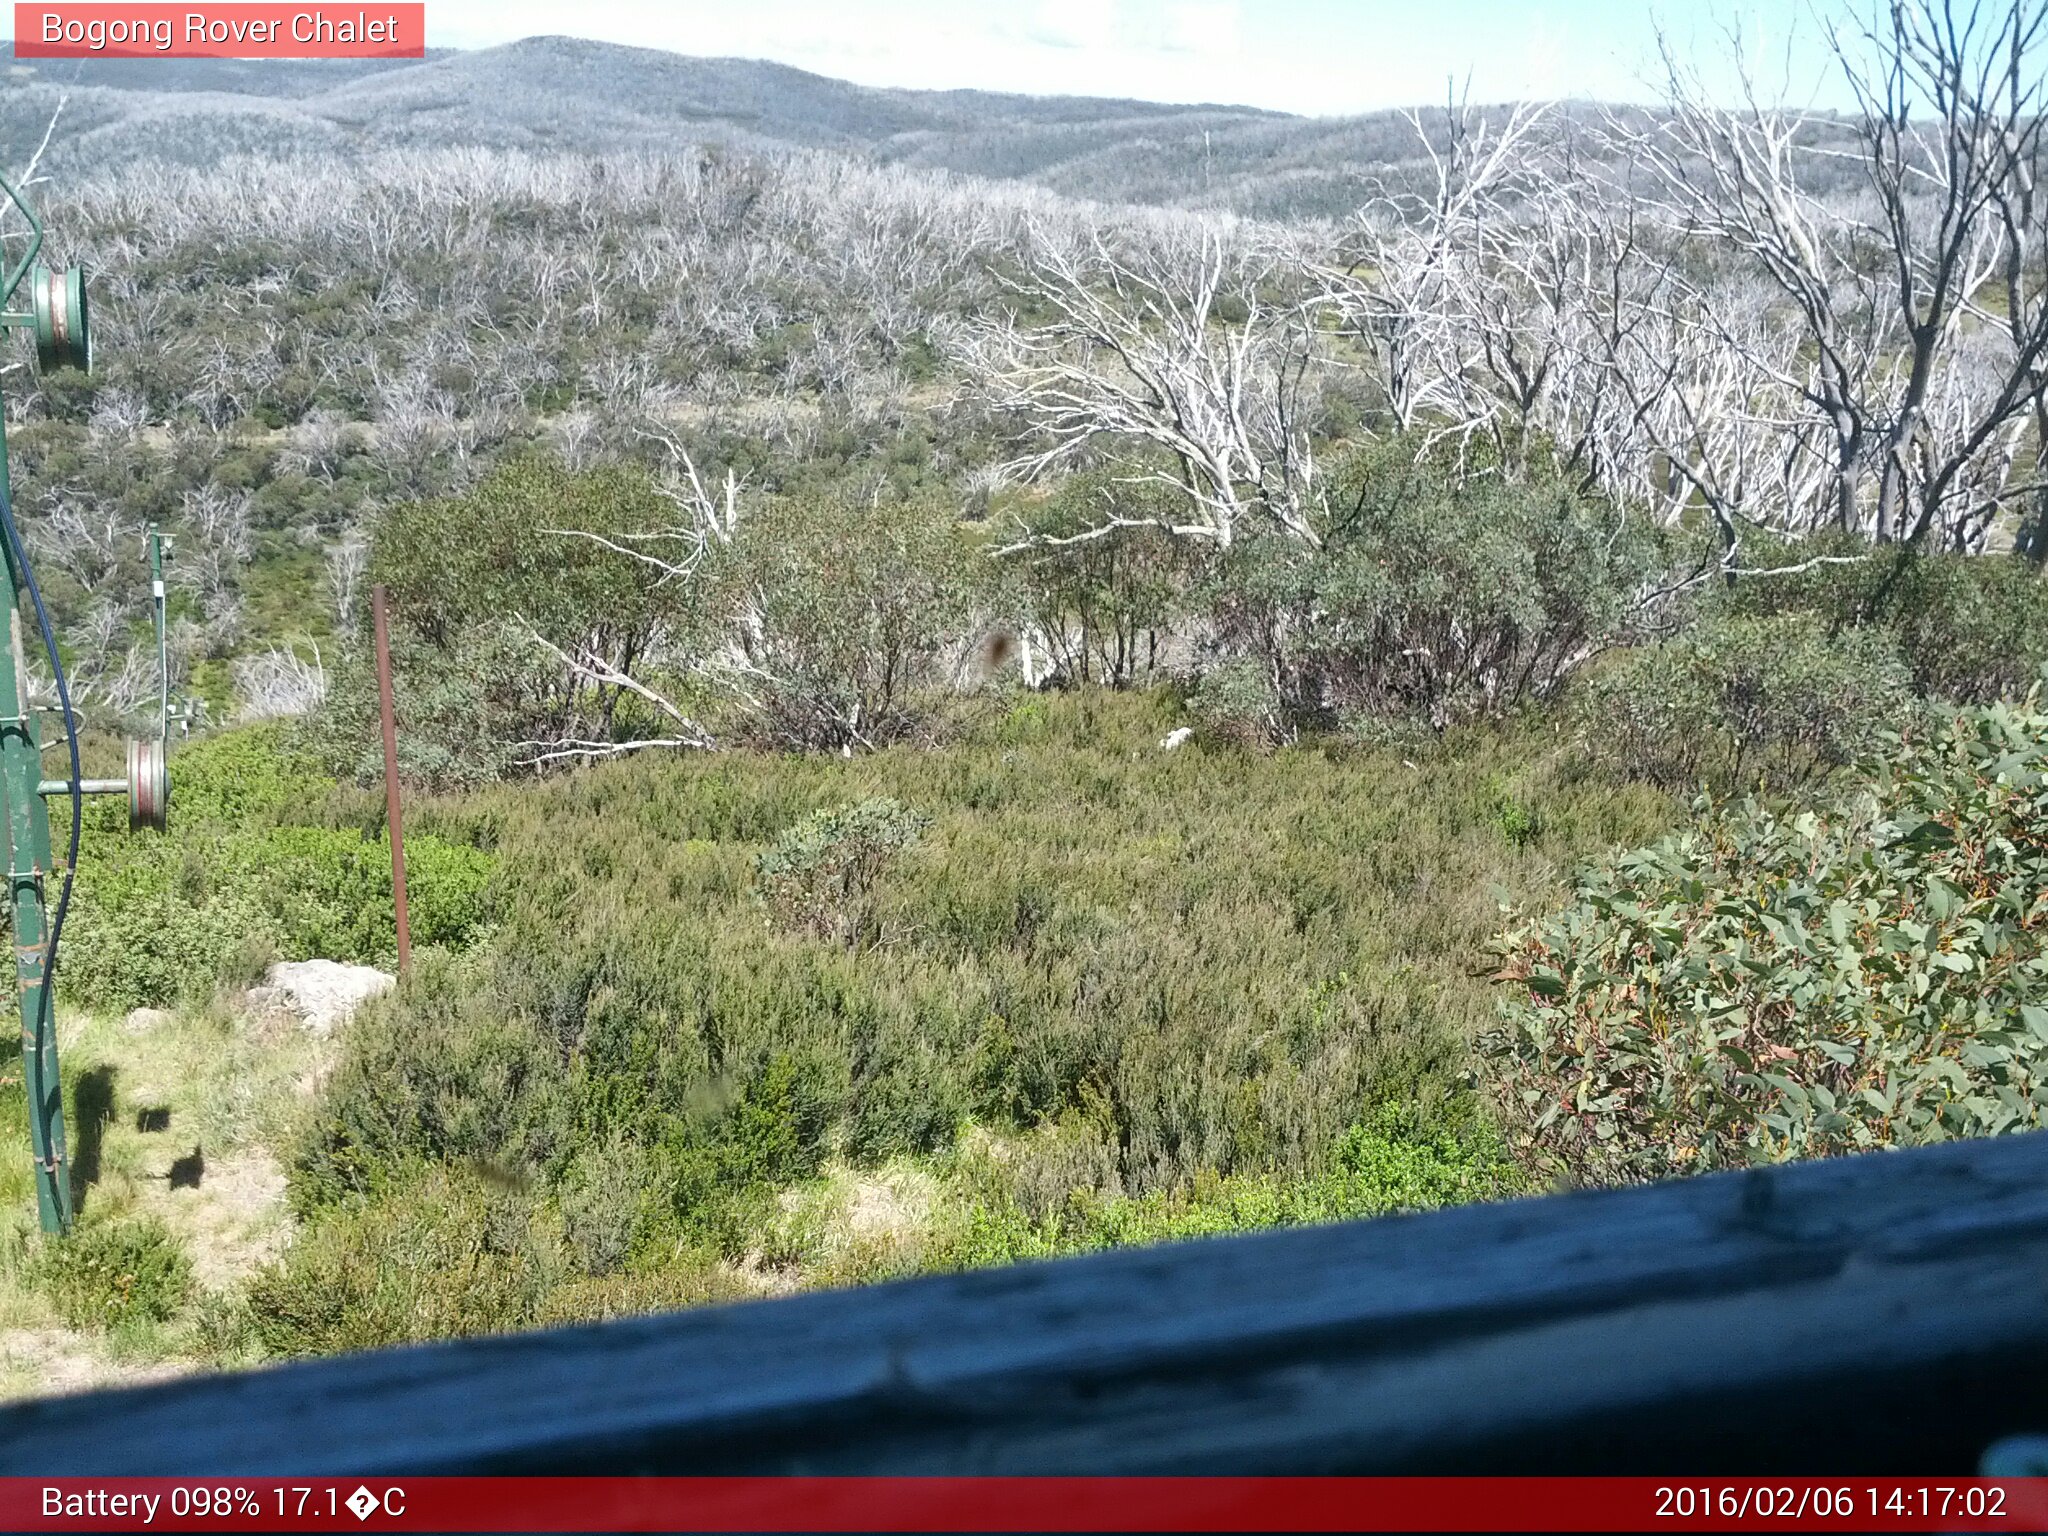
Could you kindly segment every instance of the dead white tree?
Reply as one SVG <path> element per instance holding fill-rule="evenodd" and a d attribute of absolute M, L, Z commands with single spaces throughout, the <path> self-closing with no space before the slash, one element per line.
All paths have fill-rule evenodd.
<path fill-rule="evenodd" d="M 1675 264 L 1663 264 L 1634 287 L 1626 320 L 1612 330 L 1609 366 L 1628 438 L 1611 453 L 1607 488 L 1653 509 L 1669 524 L 1691 507 L 1703 507 L 1720 531 L 1724 561 L 1733 568 L 1747 526 L 1795 533 L 1811 531 L 1829 504 L 1831 441 L 1791 381 L 1801 368 L 1800 335 L 1775 317 L 1772 292 L 1750 279 L 1723 281 L 1704 289 Z"/>
<path fill-rule="evenodd" d="M 1992 198 L 2005 233 L 2005 263 L 2003 273 L 2003 319 L 2016 351 L 2025 355 L 2027 340 L 2043 326 L 2042 309 L 2048 306 L 2048 213 L 2038 191 L 2038 168 L 2042 163 L 2044 114 L 2036 109 L 2025 135 L 2015 135 L 2010 145 L 2010 159 L 1994 182 Z M 2029 414 L 2031 425 L 2031 515 L 2024 519 L 2018 537 L 2019 547 L 2037 563 L 2048 557 L 2048 357 L 2035 350 L 2029 368 Z M 2015 76 L 2008 89 L 2017 94 L 2023 87 Z"/>
<path fill-rule="evenodd" d="M 242 574 L 254 551 L 250 492 L 206 485 L 185 495 L 184 512 L 189 538 L 181 542 L 180 557 L 171 568 L 173 582 L 195 591 L 213 643 L 229 645 L 239 636 L 243 605 Z"/>
<path fill-rule="evenodd" d="M 1613 142 L 1656 176 L 1655 206 L 1677 236 L 1730 249 L 1774 289 L 1773 317 L 1800 339 L 1791 363 L 1758 356 L 1731 330 L 1720 337 L 1828 430 L 1832 521 L 1884 541 L 1923 539 L 1958 501 L 1951 489 L 2038 399 L 2048 314 L 2033 301 L 1987 386 L 1962 393 L 1945 375 L 1958 367 L 1982 374 L 1984 353 L 1965 356 L 1964 332 L 2013 265 L 2003 209 L 2018 205 L 2018 183 L 2030 175 L 2040 130 L 2042 0 L 1960 6 L 1953 0 L 1892 0 L 1863 24 L 1831 35 L 1835 61 L 1858 106 L 1844 123 L 1765 101 L 1745 70 L 1740 105 L 1720 106 L 1667 38 L 1663 47 L 1668 112 L 1647 123 L 1610 116 Z M 1927 417 L 1931 397 L 1974 401 L 1968 417 L 1936 440 Z"/>
<path fill-rule="evenodd" d="M 336 482 L 349 456 L 359 449 L 359 430 L 340 413 L 320 408 L 309 413 L 286 434 L 286 445 L 279 453 L 281 467 L 331 485 Z"/>
<path fill-rule="evenodd" d="M 1475 429 L 1487 414 L 1471 400 L 1473 357 L 1523 401 L 1546 385 L 1545 347 L 1521 326 L 1531 312 L 1499 287 L 1504 276 L 1521 275 L 1542 295 L 1557 275 L 1542 262 L 1536 242 L 1518 241 L 1520 262 L 1500 243 L 1514 225 L 1507 210 L 1518 182 L 1525 183 L 1530 150 L 1549 108 L 1528 104 L 1489 111 L 1472 105 L 1467 88 L 1449 97 L 1439 119 L 1416 110 L 1407 114 L 1430 170 L 1420 188 L 1381 186 L 1356 217 L 1348 238 L 1349 260 L 1319 269 L 1324 295 L 1371 356 L 1388 411 L 1402 431 L 1429 424 Z M 1501 333 L 1488 331 L 1481 312 L 1513 303 L 1515 323 Z"/>
<path fill-rule="evenodd" d="M 368 570 L 370 547 L 368 539 L 358 530 L 351 529 L 325 552 L 325 576 L 330 605 L 336 628 L 345 635 L 354 635 L 359 624 L 361 585 Z"/>
<path fill-rule="evenodd" d="M 612 538 L 581 529 L 565 528 L 543 530 L 556 536 L 580 539 L 657 570 L 657 584 L 687 579 L 712 550 L 730 544 L 738 528 L 742 483 L 730 467 L 716 495 L 709 489 L 690 451 L 673 432 L 659 425 L 641 426 L 639 436 L 664 446 L 668 467 L 657 482 L 664 495 L 683 516 L 675 526 Z"/>
<path fill-rule="evenodd" d="M 92 432 L 122 439 L 132 438 L 148 424 L 147 402 L 134 390 L 114 386 L 96 391 L 89 422 Z"/>
<path fill-rule="evenodd" d="M 11 183 L 18 192 L 25 192 L 38 182 L 37 170 L 52 140 L 59 120 L 68 100 L 68 95 L 59 95 L 38 144 L 25 163 L 11 177 Z M 0 205 L 0 267 L 11 265 L 21 253 L 9 248 L 17 241 L 25 242 L 30 237 L 30 230 L 13 203 L 9 201 Z M 11 361 L 0 365 L 0 375 L 21 368 L 21 363 Z"/>
<path fill-rule="evenodd" d="M 25 535 L 37 560 L 52 564 L 87 594 L 125 598 L 140 572 L 142 526 L 125 513 L 119 503 L 64 484 L 45 491 L 40 516 L 28 524 Z"/>
<path fill-rule="evenodd" d="M 1927 395 L 1922 432 L 1914 445 L 1910 477 L 1917 499 L 1914 537 L 1934 536 L 1941 548 L 1968 553 L 1982 552 L 2001 513 L 2037 498 L 2042 488 L 2040 452 L 2022 458 L 2029 435 L 2035 428 L 2036 410 L 2005 414 L 1994 432 L 1984 433 L 1983 422 L 1996 414 L 1986 405 L 2008 381 L 2009 335 L 1987 326 L 1964 331 L 1953 366 L 1943 370 Z M 2021 539 L 2030 538 L 2032 529 L 2019 529 Z"/>
<path fill-rule="evenodd" d="M 1240 244 L 1212 225 L 1175 228 L 1115 245 L 1098 230 L 1078 254 L 1042 237 L 1033 243 L 1026 277 L 1006 284 L 1021 308 L 1047 317 L 1036 325 L 1008 318 L 981 326 L 964 338 L 968 360 L 990 387 L 994 407 L 1020 417 L 1038 443 L 1006 467 L 1014 475 L 1033 476 L 1099 451 L 1135 481 L 1164 482 L 1182 493 L 1184 516 L 1163 521 L 1111 517 L 1069 540 L 1100 537 L 1119 527 L 1143 525 L 1228 547 L 1247 524 L 1263 522 L 1312 547 L 1320 543 L 1314 508 L 1315 468 L 1307 425 L 1309 382 L 1320 353 L 1308 302 L 1284 295 L 1291 266 L 1270 244 Z"/>
<path fill-rule="evenodd" d="M 118 717 L 127 715 L 155 696 L 155 648 L 130 640 L 133 615 L 117 602 L 104 595 L 94 601 L 80 621 L 69 628 L 73 654 L 66 668 L 74 706 Z M 36 687 L 43 691 L 43 680 L 38 676 Z M 54 697 L 54 684 L 46 691 Z"/>
<path fill-rule="evenodd" d="M 311 657 L 301 654 L 298 645 L 274 646 L 256 655 L 235 659 L 231 671 L 238 703 L 236 718 L 245 721 L 300 717 L 313 713 L 325 700 L 328 682 L 318 642 L 308 639 L 301 642 Z"/>
<path fill-rule="evenodd" d="M 580 685 L 610 689 L 638 697 L 674 726 L 674 735 L 618 740 L 570 735 L 547 739 L 530 739 L 519 743 L 522 764 L 536 768 L 563 761 L 588 761 L 623 756 L 650 749 L 707 749 L 717 744 L 708 729 L 659 690 L 624 669 L 617 660 L 591 644 L 568 650 L 547 639 L 529 620 L 515 616 L 531 642 L 555 658 Z"/>

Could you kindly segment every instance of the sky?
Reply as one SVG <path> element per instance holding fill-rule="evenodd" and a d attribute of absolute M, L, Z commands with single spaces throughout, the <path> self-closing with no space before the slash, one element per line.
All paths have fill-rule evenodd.
<path fill-rule="evenodd" d="M 1159 101 L 1243 104 L 1310 115 L 1342 115 L 1443 100 L 1448 80 L 1470 78 L 1474 100 L 1585 98 L 1615 101 L 1650 100 L 1655 12 L 1637 0 L 668 0 L 427 0 L 429 45 L 476 48 L 536 35 L 560 33 L 697 55 L 768 59 L 865 85 L 1131 97 Z M 1676 0 L 1661 11 L 1686 57 L 1707 62 L 1726 58 L 1720 24 L 1736 22 L 1761 71 L 1785 82 L 1800 103 L 1829 105 L 1813 26 L 1791 27 L 1795 0 L 1736 0 L 1708 15 L 1698 1 Z M 1732 71 L 1702 62 L 1711 85 L 1733 84 Z"/>

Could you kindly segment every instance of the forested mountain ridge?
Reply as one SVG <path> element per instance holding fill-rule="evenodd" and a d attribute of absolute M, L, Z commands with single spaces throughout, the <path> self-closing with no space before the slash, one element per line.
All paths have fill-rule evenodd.
<path fill-rule="evenodd" d="M 542 37 L 477 51 L 438 50 L 420 61 L 24 61 L 13 65 L 0 92 L 0 163 L 20 163 L 39 137 L 57 98 L 67 96 L 67 132 L 52 147 L 48 166 L 59 174 L 103 170 L 150 158 L 206 165 L 236 150 L 329 154 L 404 147 L 468 146 L 599 152 L 672 149 L 704 143 L 838 149 L 892 162 L 1031 182 L 1068 194 L 1107 200 L 1222 207 L 1253 214 L 1346 212 L 1363 197 L 1362 173 L 1415 155 L 1414 133 L 1397 113 L 1318 120 L 1241 106 L 863 87 L 767 61 L 700 58 L 565 37 Z"/>

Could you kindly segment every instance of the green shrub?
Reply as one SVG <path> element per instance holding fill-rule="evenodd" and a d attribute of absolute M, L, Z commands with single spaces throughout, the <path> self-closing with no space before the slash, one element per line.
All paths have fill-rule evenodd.
<path fill-rule="evenodd" d="M 948 504 L 927 498 L 858 500 L 837 496 L 780 498 L 743 520 L 737 538 L 711 565 L 704 588 L 710 614 L 747 663 L 747 671 L 723 704 L 735 735 L 769 746 L 833 751 L 900 740 L 926 725 L 938 697 L 953 684 L 953 661 L 987 623 L 992 573 Z"/>
<path fill-rule="evenodd" d="M 279 722 L 268 722 L 217 732 L 174 744 L 169 760 L 172 791 L 168 814 L 171 836 L 199 828 L 238 828 L 269 823 L 291 808 L 307 806 L 323 796 L 332 783 L 313 758 L 299 750 L 288 729 Z M 114 835 L 128 837 L 123 829 Z"/>
<path fill-rule="evenodd" d="M 2048 718 L 2031 705 L 1970 709 L 1943 726 L 1892 740 L 1868 787 L 1824 808 L 1789 815 L 1754 801 L 1701 809 L 1691 828 L 1585 873 L 1572 906 L 1504 936 L 1500 979 L 1512 989 L 1503 1027 L 1485 1043 L 1492 1075 L 1519 1129 L 1518 1145 L 1539 1166 L 1598 1183 L 2048 1125 L 2048 955 L 2041 942 L 2048 901 Z"/>
<path fill-rule="evenodd" d="M 651 567 L 606 548 L 596 540 L 631 541 L 673 526 L 674 508 L 642 470 L 614 465 L 578 472 L 540 453 L 526 452 L 507 458 L 463 496 L 391 506 L 373 528 L 369 578 L 388 584 L 393 618 L 435 646 L 446 647 L 464 632 L 516 614 L 565 647 L 604 626 L 642 653 L 675 615 L 680 594 Z"/>
<path fill-rule="evenodd" d="M 1398 440 L 1358 451 L 1330 468 L 1327 495 L 1333 516 L 1320 550 L 1272 535 L 1241 538 L 1220 562 L 1206 595 L 1222 653 L 1261 659 L 1278 688 L 1278 711 L 1287 725 L 1327 727 L 1359 714 L 1417 721 L 1435 731 L 1468 719 L 1494 717 L 1552 698 L 1586 659 L 1629 635 L 1637 598 L 1663 565 L 1662 537 L 1646 519 L 1585 497 L 1557 477 L 1467 477 Z"/>
<path fill-rule="evenodd" d="M 1289 730 L 1279 689 L 1275 686 L 1270 666 L 1261 658 L 1241 657 L 1226 660 L 1204 672 L 1190 694 L 1188 705 L 1191 714 L 1219 739 L 1247 748 L 1268 745 L 1283 739 Z"/>
<path fill-rule="evenodd" d="M 555 1188 L 566 1240 L 581 1269 L 591 1277 L 603 1277 L 621 1269 L 636 1255 L 652 1250 L 663 1237 L 679 1231 L 672 1180 L 656 1155 L 645 1146 L 623 1137 L 583 1147 L 572 1158 Z"/>
<path fill-rule="evenodd" d="M 1926 697 L 1962 702 L 1984 702 L 2023 695 L 2048 657 L 2048 589 L 2034 565 L 2019 557 L 1922 553 L 1902 546 L 1874 550 L 1859 540 L 1831 537 L 1781 547 L 1755 537 L 1746 553 L 1746 562 L 1760 567 L 1802 565 L 1821 555 L 1833 560 L 1794 575 L 1750 578 L 1715 596 L 1717 605 L 1742 615 L 1811 614 L 1833 635 L 1857 628 L 1880 631 L 1895 647 L 1910 672 L 1914 690 Z"/>
<path fill-rule="evenodd" d="M 1345 1143 L 1364 1105 L 1441 1093 L 1494 999 L 1466 962 L 1497 925 L 1491 885 L 1532 896 L 1571 853 L 1648 836 L 1669 821 L 1666 797 L 1578 769 L 1549 739 L 1477 728 L 1428 739 L 1425 756 L 1333 749 L 1159 751 L 1159 736 L 1181 718 L 1170 696 L 1087 690 L 1037 696 L 935 752 L 904 745 L 864 754 L 712 754 L 640 759 L 435 805 L 436 828 L 488 828 L 498 864 L 489 937 L 469 956 L 421 953 L 405 986 L 354 1023 L 292 1165 L 292 1199 L 310 1230 L 404 1197 L 408 1168 L 492 1169 L 561 1226 L 547 1295 L 570 1289 L 600 1311 L 640 1292 L 638 1276 L 700 1273 L 712 1260 L 812 1263 L 820 1234 L 788 1207 L 792 1190 L 840 1162 L 855 1175 L 911 1157 L 937 1169 L 984 1140 L 1015 1152 L 1017 1179 L 933 1208 L 931 1238 L 846 1250 L 832 1274 L 892 1273 L 965 1255 L 948 1224 L 978 1202 L 988 1253 L 1055 1218 L 1058 1244 L 1097 1243 L 1393 1208 L 1493 1186 L 1417 1125 Z M 843 913 L 834 818 L 875 801 L 928 809 L 935 825 L 906 857 L 899 815 L 878 814 L 862 852 L 898 861 L 857 889 L 859 944 L 820 940 L 799 921 L 764 921 L 765 886 L 785 873 L 798 883 L 787 910 Z M 1103 1212 L 1068 1214 L 1075 1188 L 1092 1191 Z"/>
<path fill-rule="evenodd" d="M 399 772 L 405 783 L 444 790 L 478 786 L 502 779 L 529 754 L 520 744 L 529 738 L 550 739 L 564 729 L 563 719 L 547 711 L 570 709 L 575 699 L 563 693 L 561 668 L 508 617 L 469 624 L 440 646 L 405 628 L 392 633 L 394 714 L 403 723 L 397 738 Z M 330 685 L 320 712 L 299 723 L 297 740 L 329 771 L 345 781 L 364 786 L 381 783 L 383 770 L 379 694 L 371 652 L 363 645 L 341 648 L 330 669 Z"/>
<path fill-rule="evenodd" d="M 120 806 L 106 801 L 88 807 L 80 871 L 65 928 L 57 981 L 65 998 L 113 1011 L 204 996 L 252 947 L 274 946 L 277 926 L 258 894 L 241 876 L 231 845 L 253 838 L 280 813 L 321 796 L 329 784 L 312 764 L 294 752 L 279 727 L 267 724 L 209 735 L 178 746 L 170 759 L 172 790 L 168 833 L 130 835 Z"/>
<path fill-rule="evenodd" d="M 192 1265 L 175 1237 L 155 1218 L 142 1217 L 107 1223 L 84 1222 L 67 1238 L 47 1240 L 32 1262 L 32 1278 L 68 1324 L 76 1328 L 113 1329 L 134 1321 L 165 1322 L 175 1315 L 192 1294 Z"/>
<path fill-rule="evenodd" d="M 1910 677 L 1882 631 L 1851 629 L 1832 634 L 1811 614 L 1794 612 L 1767 617 L 1718 617 L 1699 624 L 1673 640 L 1637 651 L 1603 670 L 1580 691 L 1576 713 L 1588 743 L 1621 770 L 1673 788 L 1710 782 L 1724 786 L 1762 781 L 1778 789 L 1798 785 L 1867 754 L 1915 711 Z"/>
<path fill-rule="evenodd" d="M 245 948 L 252 943 L 276 944 L 276 928 L 254 889 L 218 878 L 203 856 L 168 842 L 136 840 L 132 846 L 99 859 L 81 873 L 65 929 L 56 978 L 64 998 L 115 1013 L 141 1006 L 167 1006 L 209 994 L 218 979 L 237 971 Z"/>
<path fill-rule="evenodd" d="M 695 555 L 677 540 L 675 509 L 640 470 L 613 467 L 577 473 L 539 454 L 511 457 L 464 495 L 393 507 L 376 525 L 370 575 L 391 585 L 396 706 L 404 721 L 402 769 L 409 779 L 445 788 L 488 782 L 547 748 L 676 736 L 676 721 L 650 703 L 636 685 L 657 688 L 719 737 L 782 747 L 835 750 L 880 744 L 924 728 L 953 684 L 959 664 L 994 612 L 994 574 L 947 502 L 887 489 L 868 496 L 792 487 L 742 518 L 733 537 Z M 303 737 L 333 771 L 367 783 L 377 772 L 374 679 L 361 647 L 342 653 L 324 712 Z M 691 564 L 687 579 L 626 551 Z M 595 657 L 617 675 L 604 680 L 569 659 Z"/>
<path fill-rule="evenodd" d="M 1426 1109 L 1413 1104 L 1383 1104 L 1345 1132 L 1320 1172 L 1304 1177 L 1207 1175 L 1179 1189 L 1133 1198 L 1108 1187 L 1071 1127 L 1049 1128 L 1018 1146 L 972 1152 L 961 1159 L 954 1181 L 969 1197 L 962 1222 L 939 1238 L 926 1260 L 932 1267 L 972 1267 L 1109 1248 L 1274 1227 L 1357 1219 L 1510 1196 L 1528 1188 L 1497 1133 L 1466 1097 Z"/>
<path fill-rule="evenodd" d="M 1051 497 L 1022 511 L 1024 533 L 1044 541 L 1008 557 L 1017 577 L 1017 602 L 1025 618 L 1051 648 L 1049 681 L 1062 686 L 1097 682 L 1122 687 L 1156 671 L 1165 637 L 1177 617 L 1200 565 L 1198 551 L 1164 527 L 1180 519 L 1173 491 L 1163 483 L 1137 482 L 1097 471 L 1064 479 Z M 1157 526 L 1127 526 L 1093 537 L 1080 536 L 1113 520 Z"/>
<path fill-rule="evenodd" d="M 1915 689 L 1926 697 L 1973 703 L 2020 698 L 2048 660 L 2048 590 L 2035 567 L 2021 559 L 2003 556 L 1923 556 L 1900 581 L 1887 588 L 1885 620 L 1913 674 Z"/>
<path fill-rule="evenodd" d="M 1411 768 L 1395 753 L 1158 751 L 1167 701 L 1095 691 L 1034 698 L 1027 731 L 1010 717 L 938 753 L 905 747 L 857 757 L 711 755 L 620 764 L 542 786 L 488 791 L 465 814 L 494 825 L 499 873 L 492 935 L 476 958 L 452 969 L 421 963 L 396 1003 L 358 1021 L 321 1111 L 338 1158 L 512 1157 L 554 1181 L 583 1147 L 626 1139 L 661 1152 L 680 1213 L 707 1209 L 749 1158 L 717 1151 L 779 1056 L 802 1066 L 800 1147 L 841 1135 L 865 1159 L 946 1146 L 961 1122 L 1024 1129 L 1073 1109 L 1091 1114 L 1117 1149 L 1119 1185 L 1134 1193 L 1184 1181 L 1205 1166 L 1294 1173 L 1314 1165 L 1371 1099 L 1453 1068 L 1491 999 L 1460 963 L 1493 929 L 1490 884 L 1540 890 L 1563 855 L 1667 824 L 1662 796 L 1531 767 L 1526 740 L 1474 731 Z M 821 943 L 800 925 L 763 921 L 761 854 L 816 810 L 875 800 L 942 810 L 944 831 L 865 888 L 856 930 L 879 942 Z M 1507 781 L 1535 819 L 1520 842 L 1504 837 L 1491 786 Z M 831 880 L 799 887 L 791 911 L 829 909 Z"/>
<path fill-rule="evenodd" d="M 786 1051 L 774 1056 L 728 1114 L 719 1121 L 709 1147 L 720 1185 L 742 1191 L 777 1187 L 814 1175 L 822 1163 L 826 1134 L 842 1099 L 820 1064 Z"/>
<path fill-rule="evenodd" d="M 541 1030 L 479 996 L 471 966 L 448 956 L 425 952 L 418 956 L 399 1009 L 371 1008 L 355 1019 L 329 1085 L 301 1130 L 290 1184 L 294 1207 L 304 1216 L 375 1189 L 385 1169 L 430 1161 L 522 1167 L 550 1160 L 566 1135 L 559 1054 Z"/>
<path fill-rule="evenodd" d="M 1492 803 L 1495 821 L 1505 841 L 1517 847 L 1526 846 L 1540 836 L 1543 829 L 1541 808 L 1530 799 L 1524 788 L 1507 783 L 1498 783 L 1492 789 Z"/>
<path fill-rule="evenodd" d="M 688 1256 L 655 1269 L 572 1279 L 549 1292 L 534 1317 L 534 1327 L 553 1327 L 673 1311 L 756 1296 L 759 1292 L 733 1272 L 708 1259 L 691 1262 Z"/>
<path fill-rule="evenodd" d="M 534 744 L 670 732 L 641 730 L 654 712 L 626 682 L 592 680 L 562 658 L 598 655 L 627 679 L 644 680 L 664 658 L 691 655 L 699 610 L 694 587 L 621 550 L 675 553 L 663 536 L 676 523 L 675 510 L 643 470 L 618 464 L 577 471 L 537 451 L 510 455 L 462 495 L 391 505 L 373 525 L 369 578 L 388 584 L 392 611 L 395 708 L 404 723 L 402 769 L 410 779 L 442 787 L 485 782 L 531 756 Z M 306 736 L 335 771 L 365 782 L 377 773 L 376 685 L 365 647 L 343 653 L 325 710 Z"/>
<path fill-rule="evenodd" d="M 317 814 L 334 786 L 278 727 L 268 724 L 201 737 L 173 755 L 173 818 L 165 834 L 129 835 L 107 808 L 94 807 L 57 973 L 65 998 L 108 1011 L 202 999 L 220 984 L 247 983 L 271 959 L 321 958 L 388 965 L 395 950 L 388 843 L 354 831 L 291 823 L 286 818 Z M 487 890 L 495 861 L 478 848 L 417 831 L 407 844 L 412 934 L 418 944 L 458 947 L 473 941 L 488 920 Z"/>
<path fill-rule="evenodd" d="M 396 951 L 389 838 L 367 839 L 354 830 L 311 827 L 279 827 L 248 851 L 245 868 L 236 872 L 258 883 L 265 906 L 274 916 L 282 951 L 294 957 L 315 956 L 362 963 L 382 961 Z M 416 832 L 405 841 L 410 932 L 415 944 L 460 947 L 485 920 L 485 891 L 495 862 L 484 851 Z"/>
<path fill-rule="evenodd" d="M 202 997 L 219 984 L 249 980 L 259 956 L 388 964 L 395 946 L 388 845 L 353 832 L 311 827 L 283 827 L 248 833 L 193 832 L 171 840 L 141 840 L 109 850 L 80 881 L 65 935 L 59 977 L 66 996 L 111 1012 Z M 461 946 L 481 930 L 493 860 L 477 849 L 417 833 L 407 844 L 413 937 L 421 945 Z"/>
<path fill-rule="evenodd" d="M 915 842 L 931 821 L 888 798 L 875 798 L 810 815 L 783 833 L 757 860 L 757 875 L 764 900 L 779 922 L 819 938 L 855 944 L 867 930 L 867 896 L 894 855 Z"/>
<path fill-rule="evenodd" d="M 201 1291 L 195 1298 L 189 1314 L 189 1338 L 208 1361 L 217 1367 L 230 1368 L 257 1363 L 262 1357 L 262 1347 L 246 1295 L 239 1288 L 224 1290 Z"/>
<path fill-rule="evenodd" d="M 345 1204 L 302 1232 L 283 1257 L 252 1278 L 248 1286 L 251 1326 L 265 1353 L 283 1357 L 353 1351 L 420 1340 L 516 1330 L 531 1325 L 560 1272 L 560 1253 L 529 1203 L 459 1169 L 408 1167 L 395 1171 L 374 1200 Z"/>
<path fill-rule="evenodd" d="M 1336 1149 L 1329 1178 L 1344 1193 L 1339 1204 L 1346 1216 L 1423 1210 L 1522 1193 L 1527 1186 L 1509 1158 L 1497 1128 L 1470 1096 L 1458 1096 L 1430 1107 L 1407 1103 L 1385 1104 L 1348 1130 Z"/>

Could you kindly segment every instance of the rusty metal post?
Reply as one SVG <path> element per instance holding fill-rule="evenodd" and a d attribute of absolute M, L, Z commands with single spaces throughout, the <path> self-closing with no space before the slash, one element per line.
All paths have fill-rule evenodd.
<path fill-rule="evenodd" d="M 398 965 L 401 975 L 410 969 L 410 941 L 401 814 L 401 799 L 397 763 L 392 675 L 387 620 L 387 595 L 385 586 L 379 582 L 372 590 L 373 621 L 382 728 L 388 827 L 391 851 Z"/>

